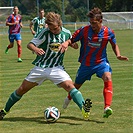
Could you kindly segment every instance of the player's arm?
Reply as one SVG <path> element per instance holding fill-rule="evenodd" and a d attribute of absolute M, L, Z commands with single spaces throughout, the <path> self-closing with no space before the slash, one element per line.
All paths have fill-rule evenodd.
<path fill-rule="evenodd" d="M 46 24 L 45 23 L 44 28 L 48 28 L 48 25 Z"/>
<path fill-rule="evenodd" d="M 36 32 L 33 30 L 33 22 L 31 21 L 29 26 L 32 34 L 35 35 Z"/>
<path fill-rule="evenodd" d="M 111 45 L 114 52 L 117 58 L 117 59 L 121 60 L 125 60 L 128 61 L 129 59 L 125 56 L 121 56 L 119 48 L 117 44 L 113 44 L 113 42 Z"/>
<path fill-rule="evenodd" d="M 59 49 L 61 52 L 62 53 L 66 51 L 68 47 L 68 46 L 72 44 L 71 39 L 68 40 L 64 42 L 60 45 Z"/>
<path fill-rule="evenodd" d="M 41 48 L 36 47 L 31 41 L 27 46 L 27 48 L 38 55 L 42 55 L 45 54 L 45 51 Z"/>
<path fill-rule="evenodd" d="M 69 46 L 75 49 L 78 49 L 78 43 L 74 42 L 76 43 L 69 44 Z"/>
<path fill-rule="evenodd" d="M 6 26 L 11 26 L 15 25 L 19 23 L 18 21 L 12 23 L 7 20 L 6 22 Z"/>
<path fill-rule="evenodd" d="M 62 44 L 59 49 L 60 49 L 62 53 L 66 51 L 68 47 L 69 46 L 75 49 L 78 49 L 78 44 L 77 43 L 72 41 L 72 39 L 70 39 L 68 40 L 63 43 Z"/>
<path fill-rule="evenodd" d="M 22 29 L 23 25 L 22 22 L 20 22 L 20 26 Z"/>

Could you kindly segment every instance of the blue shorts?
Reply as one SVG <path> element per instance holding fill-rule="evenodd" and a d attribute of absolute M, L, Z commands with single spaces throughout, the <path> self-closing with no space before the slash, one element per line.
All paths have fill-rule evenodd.
<path fill-rule="evenodd" d="M 20 33 L 16 34 L 9 34 L 9 40 L 10 42 L 14 42 L 14 40 L 19 41 L 17 40 L 22 40 L 21 35 Z"/>
<path fill-rule="evenodd" d="M 91 80 L 91 76 L 94 74 L 96 74 L 97 77 L 102 78 L 102 77 L 105 72 L 109 72 L 112 73 L 112 70 L 108 62 L 103 62 L 95 66 L 88 66 L 90 67 L 81 65 L 78 70 L 77 73 L 75 81 L 76 84 L 82 84 L 87 80 Z"/>

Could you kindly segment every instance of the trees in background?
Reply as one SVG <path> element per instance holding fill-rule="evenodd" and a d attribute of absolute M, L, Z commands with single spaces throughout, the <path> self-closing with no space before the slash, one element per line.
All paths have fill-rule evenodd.
<path fill-rule="evenodd" d="M 133 11 L 133 0 L 4 0 L 0 0 L 0 6 L 9 6 L 11 5 L 11 1 L 13 6 L 17 5 L 19 8 L 22 15 L 28 15 L 28 19 L 35 17 L 37 14 L 37 1 L 39 1 L 39 8 L 44 8 L 45 10 L 45 12 L 53 11 L 59 13 L 62 17 L 63 21 L 69 21 L 73 22 L 78 21 L 87 21 L 86 13 L 87 15 L 88 11 L 94 7 L 98 7 L 102 9 L 102 11 L 106 12 L 110 12 L 121 11 Z M 25 18 L 27 18 L 26 16 Z"/>

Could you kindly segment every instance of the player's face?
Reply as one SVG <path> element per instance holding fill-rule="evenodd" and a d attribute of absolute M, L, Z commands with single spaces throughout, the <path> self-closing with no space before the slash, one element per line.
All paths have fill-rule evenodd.
<path fill-rule="evenodd" d="M 48 26 L 50 30 L 53 34 L 59 34 L 61 31 L 61 27 L 59 25 L 55 24 L 56 25 L 48 25 Z"/>
<path fill-rule="evenodd" d="M 16 6 L 13 11 L 15 15 L 17 15 L 19 11 L 19 10 Z"/>
<path fill-rule="evenodd" d="M 43 18 L 45 13 L 43 12 L 45 11 L 40 11 L 39 15 L 41 19 L 42 18 Z"/>
<path fill-rule="evenodd" d="M 97 18 L 90 18 L 90 21 L 89 21 L 92 28 L 94 32 L 98 33 L 100 31 L 102 24 L 101 25 L 102 21 L 103 20 L 99 20 L 99 21 L 95 19 Z"/>

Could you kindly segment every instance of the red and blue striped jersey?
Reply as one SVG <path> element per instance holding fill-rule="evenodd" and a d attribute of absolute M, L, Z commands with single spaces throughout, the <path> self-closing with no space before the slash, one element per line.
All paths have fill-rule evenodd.
<path fill-rule="evenodd" d="M 13 25 L 9 26 L 9 32 L 8 30 L 9 34 L 15 34 L 20 33 L 21 25 L 20 27 L 21 20 L 22 22 L 21 15 L 19 14 L 15 16 L 16 15 L 12 14 L 7 18 L 6 22 L 13 23 L 17 22 L 18 20 L 19 22 L 20 23 Z"/>
<path fill-rule="evenodd" d="M 98 34 L 94 33 L 94 32 L 89 24 L 86 26 L 81 28 L 75 31 L 75 32 L 72 36 L 72 42 L 75 42 L 80 41 L 81 45 L 80 50 L 79 61 L 82 65 L 89 66 L 93 66 L 98 64 L 104 61 L 108 61 L 107 57 L 106 48 L 109 41 L 112 44 L 116 44 L 116 37 L 115 39 L 114 31 L 109 28 L 105 26 L 103 26 Z"/>

